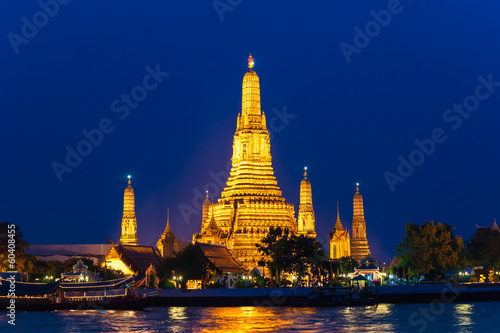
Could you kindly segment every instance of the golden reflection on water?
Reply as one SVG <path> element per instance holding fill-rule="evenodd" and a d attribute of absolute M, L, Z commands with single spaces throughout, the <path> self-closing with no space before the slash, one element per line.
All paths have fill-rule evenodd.
<path fill-rule="evenodd" d="M 200 323 L 204 326 L 210 327 L 210 329 L 202 329 L 203 332 L 251 332 L 257 330 L 264 332 L 267 331 L 272 331 L 279 327 L 287 326 L 294 322 L 291 320 L 285 320 L 281 318 L 275 308 L 263 307 L 230 307 L 228 308 L 206 308 L 209 319 L 206 319 Z"/>
<path fill-rule="evenodd" d="M 173 319 L 178 320 L 187 319 L 188 317 L 186 311 L 186 307 L 169 307 L 168 310 L 169 317 Z"/>
<path fill-rule="evenodd" d="M 496 309 L 500 306 L 500 302 L 480 302 L 469 304 L 447 304 L 442 313 L 432 314 L 433 308 L 428 304 L 381 304 L 374 306 L 323 308 L 257 307 L 231 307 L 221 308 L 185 307 L 156 307 L 140 311 L 90 310 L 78 311 L 64 311 L 19 313 L 19 323 L 24 327 L 23 332 L 51 333 L 56 332 L 104 332 L 153 333 L 164 332 L 168 333 L 203 332 L 305 332 L 309 333 L 322 332 L 414 332 L 423 328 L 427 332 L 466 332 L 474 330 L 488 332 L 498 331 L 498 317 Z M 433 316 L 433 321 L 422 323 L 426 317 L 422 314 L 422 310 Z M 416 314 L 414 321 L 409 319 Z M 4 330 L 0 323 L 0 331 Z"/>
<path fill-rule="evenodd" d="M 75 311 L 71 310 L 69 311 L 57 311 L 57 314 L 62 317 L 67 317 L 72 318 L 67 321 L 64 332 L 81 332 L 94 331 L 97 327 L 103 329 L 103 331 L 124 333 L 135 332 L 140 332 L 147 333 L 152 331 L 140 328 L 144 322 L 145 314 L 141 311 L 104 310 L 83 310 Z"/>
<path fill-rule="evenodd" d="M 454 316 L 457 321 L 457 325 L 460 326 L 468 326 L 473 324 L 471 318 L 473 314 L 474 304 L 455 304 L 453 307 L 454 312 Z"/>
<path fill-rule="evenodd" d="M 285 308 L 261 307 L 205 308 L 205 315 L 201 322 L 202 332 L 252 332 L 287 331 L 292 329 L 310 332 L 324 332 L 334 328 L 340 332 L 393 332 L 397 329 L 390 318 L 394 310 L 394 305 L 388 304 L 381 304 L 377 306 L 336 308 L 334 312 L 328 311 L 326 312 L 320 308 Z M 359 323 L 363 323 L 360 328 Z"/>
<path fill-rule="evenodd" d="M 339 308 L 339 315 L 342 319 L 338 326 L 343 327 L 337 331 L 360 332 L 395 332 L 396 328 L 392 320 L 388 319 L 394 314 L 394 304 L 379 304 L 375 306 L 357 307 L 347 307 Z M 364 323 L 360 327 L 358 323 Z"/>

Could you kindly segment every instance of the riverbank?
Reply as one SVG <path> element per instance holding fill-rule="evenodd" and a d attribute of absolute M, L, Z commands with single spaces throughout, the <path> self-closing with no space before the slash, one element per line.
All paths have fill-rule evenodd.
<path fill-rule="evenodd" d="M 378 303 L 428 303 L 434 301 L 440 301 L 450 303 L 496 301 L 500 301 L 500 284 L 459 284 L 455 285 L 447 284 L 404 286 L 391 286 L 371 287 L 371 291 L 375 296 Z"/>
<path fill-rule="evenodd" d="M 291 288 L 236 288 L 234 289 L 186 289 L 182 290 L 164 289 L 160 289 L 161 296 L 158 301 L 158 306 L 214 306 L 218 307 L 222 306 L 226 307 L 231 306 L 290 306 L 292 301 L 305 300 L 312 288 L 294 288 L 293 293 Z"/>
<path fill-rule="evenodd" d="M 160 290 L 161 296 L 158 300 L 157 306 L 198 306 L 202 307 L 239 306 L 289 306 L 293 303 L 306 301 L 312 288 L 294 288 L 293 293 L 291 288 L 243 288 L 239 289 L 212 289 L 180 290 L 164 289 Z M 371 287 L 371 292 L 377 303 L 426 303 L 437 301 L 448 303 L 500 301 L 500 284 L 472 284 L 466 285 L 462 284 L 456 285 L 437 284 L 435 285 L 400 286 L 391 286 Z M 151 292 L 151 290 L 142 290 L 141 292 Z"/>

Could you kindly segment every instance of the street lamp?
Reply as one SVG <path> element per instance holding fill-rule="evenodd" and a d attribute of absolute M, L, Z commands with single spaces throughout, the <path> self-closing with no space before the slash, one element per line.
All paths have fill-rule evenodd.
<path fill-rule="evenodd" d="M 289 305 L 293 306 L 293 302 L 294 290 L 294 286 L 296 278 L 296 276 L 292 276 L 292 282 L 291 297 L 291 304 Z"/>
<path fill-rule="evenodd" d="M 178 281 L 177 283 L 178 278 L 175 276 L 173 276 L 173 281 L 174 279 L 176 289 L 178 289 Z"/>

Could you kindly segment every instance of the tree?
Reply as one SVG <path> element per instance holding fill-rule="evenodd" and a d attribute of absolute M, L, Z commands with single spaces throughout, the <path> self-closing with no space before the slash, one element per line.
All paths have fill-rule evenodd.
<path fill-rule="evenodd" d="M 481 228 L 476 230 L 475 234 L 471 237 L 466 249 L 466 260 L 468 265 L 475 266 L 486 266 L 493 270 L 500 265 L 500 232 L 489 228 Z"/>
<path fill-rule="evenodd" d="M 47 261 L 41 260 L 33 256 L 33 266 L 30 272 L 33 277 L 37 277 L 43 280 L 45 276 L 52 276 L 55 278 L 60 278 L 62 273 L 66 273 L 72 271 L 74 265 L 81 259 L 86 266 L 88 266 L 89 274 L 95 275 L 94 273 L 105 280 L 109 280 L 118 279 L 124 277 L 123 272 L 99 265 L 95 265 L 91 255 L 85 255 L 81 257 L 70 258 L 63 262 L 58 260 L 53 260 Z"/>
<path fill-rule="evenodd" d="M 43 281 L 43 277 L 48 276 L 53 276 L 57 278 L 60 277 L 61 273 L 65 273 L 64 266 L 64 262 L 58 260 L 54 260 L 46 261 L 36 258 L 34 261 L 33 268 L 31 272 L 34 276 L 41 278 Z"/>
<path fill-rule="evenodd" d="M 288 254 L 285 248 L 287 239 L 289 235 L 288 229 L 283 229 L 280 227 L 275 228 L 271 226 L 266 236 L 261 240 L 261 244 L 255 244 L 259 252 L 266 256 L 268 260 L 263 259 L 257 264 L 260 266 L 266 266 L 271 273 L 271 279 L 274 279 L 276 285 L 279 285 L 281 273 L 284 267 L 284 263 Z"/>
<path fill-rule="evenodd" d="M 346 274 L 354 272 L 355 270 L 359 265 L 359 264 L 354 258 L 350 257 L 343 257 L 338 259 L 334 260 L 334 264 L 337 268 L 338 266 L 338 274 Z"/>
<path fill-rule="evenodd" d="M 321 278 L 321 268 L 323 263 L 328 261 L 320 243 L 315 238 L 299 235 L 290 234 L 288 229 L 279 227 L 275 228 L 271 227 L 267 235 L 262 239 L 261 244 L 256 244 L 257 249 L 269 259 L 260 261 L 259 266 L 266 265 L 272 273 L 275 281 L 279 283 L 281 273 L 294 273 L 299 275 L 299 278 L 307 274 L 311 273 Z"/>
<path fill-rule="evenodd" d="M 320 269 L 323 263 L 327 261 L 327 257 L 324 252 L 320 243 L 314 238 L 308 237 L 304 235 L 292 235 L 287 241 L 287 249 L 291 254 L 286 262 L 284 270 L 288 273 L 296 273 L 300 277 L 304 276 L 310 272 L 319 279 L 321 275 Z"/>
<path fill-rule="evenodd" d="M 170 279 L 174 276 L 182 276 L 182 284 L 184 288 L 187 280 L 201 280 L 205 281 L 207 274 L 210 270 L 210 266 L 202 251 L 197 245 L 190 244 L 180 251 L 174 253 L 174 257 L 170 258 L 164 258 L 160 264 L 156 268 L 160 280 Z"/>
<path fill-rule="evenodd" d="M 436 224 L 433 221 L 424 223 L 422 226 L 411 223 L 407 223 L 405 228 L 406 234 L 401 244 L 396 247 L 396 256 L 399 261 L 399 268 L 404 267 L 408 270 L 410 268 L 415 273 L 419 274 L 432 271 L 448 271 L 463 267 L 465 261 L 463 252 L 464 246 L 462 238 L 453 236 L 453 226 L 441 223 Z"/>
<path fill-rule="evenodd" d="M 23 232 L 20 231 L 20 226 L 16 226 L 8 222 L 0 222 L 0 272 L 15 271 L 22 273 L 28 273 L 33 267 L 33 261 L 34 257 L 26 254 L 26 252 L 29 248 L 29 243 L 23 239 L 24 237 Z"/>

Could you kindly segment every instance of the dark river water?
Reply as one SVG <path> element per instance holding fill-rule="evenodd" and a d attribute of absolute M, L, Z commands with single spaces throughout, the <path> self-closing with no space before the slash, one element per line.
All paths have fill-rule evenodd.
<path fill-rule="evenodd" d="M 305 308 L 273 307 L 229 307 L 205 308 L 191 307 L 149 308 L 143 311 L 101 311 L 97 310 L 85 311 L 31 312 L 16 313 L 16 326 L 8 324 L 5 314 L 0 325 L 0 332 L 148 332 L 421 332 L 500 332 L 500 302 L 483 302 L 466 304 L 381 304 L 369 307 Z"/>

